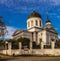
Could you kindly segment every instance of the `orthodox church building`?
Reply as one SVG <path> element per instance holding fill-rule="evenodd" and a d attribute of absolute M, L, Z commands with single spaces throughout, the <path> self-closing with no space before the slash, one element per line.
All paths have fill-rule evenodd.
<path fill-rule="evenodd" d="M 40 14 L 34 11 L 28 16 L 27 23 L 27 30 L 16 30 L 13 35 L 13 38 L 17 40 L 18 39 L 22 37 L 23 38 L 28 38 L 31 42 L 35 42 L 38 46 L 41 42 L 42 40 L 43 42 L 43 44 L 46 45 L 51 45 L 51 41 L 56 41 L 58 38 L 58 33 L 57 32 L 52 25 L 50 20 L 47 18 L 46 22 L 44 26 L 45 27 L 41 27 L 43 26 L 43 22 L 42 18 Z M 23 26 L 23 25 L 22 24 L 22 26 Z"/>

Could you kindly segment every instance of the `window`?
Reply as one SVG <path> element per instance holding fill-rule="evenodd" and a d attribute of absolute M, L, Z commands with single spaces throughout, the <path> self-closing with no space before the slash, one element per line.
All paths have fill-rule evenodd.
<path fill-rule="evenodd" d="M 32 42 L 33 40 L 33 31 L 32 33 Z"/>
<path fill-rule="evenodd" d="M 36 27 L 38 25 L 38 21 L 36 19 Z"/>
<path fill-rule="evenodd" d="M 42 38 L 40 38 L 40 45 L 42 41 Z"/>
<path fill-rule="evenodd" d="M 41 33 L 41 37 L 42 35 L 44 33 Z"/>
<path fill-rule="evenodd" d="M 33 21 L 31 21 L 31 26 L 33 26 Z"/>
<path fill-rule="evenodd" d="M 30 22 L 28 22 L 28 27 L 30 27 Z"/>
<path fill-rule="evenodd" d="M 38 35 L 37 31 L 36 34 L 36 40 L 37 42 Z"/>
<path fill-rule="evenodd" d="M 40 22 L 40 28 L 41 26 L 41 20 Z"/>

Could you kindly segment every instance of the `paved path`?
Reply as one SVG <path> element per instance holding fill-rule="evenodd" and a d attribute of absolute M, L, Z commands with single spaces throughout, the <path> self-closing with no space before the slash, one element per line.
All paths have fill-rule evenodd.
<path fill-rule="evenodd" d="M 60 57 L 10 57 L 8 58 L 0 58 L 0 61 L 60 61 Z"/>

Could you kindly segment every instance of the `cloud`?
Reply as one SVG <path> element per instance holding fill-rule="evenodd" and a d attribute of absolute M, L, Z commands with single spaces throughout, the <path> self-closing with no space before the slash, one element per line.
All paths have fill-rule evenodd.
<path fill-rule="evenodd" d="M 37 7 L 41 9 L 42 7 L 40 6 L 43 6 L 43 9 L 47 4 L 47 6 L 51 5 L 55 5 L 59 4 L 60 6 L 60 0 L 37 0 L 39 1 L 35 0 L 0 0 L 0 4 L 4 5 L 8 8 L 14 10 L 27 11 L 35 9 L 37 9 Z"/>
<path fill-rule="evenodd" d="M 19 13 L 23 12 L 22 13 L 26 12 L 26 13 L 32 10 L 40 10 L 38 9 L 42 10 L 45 9 L 46 10 L 50 9 L 48 8 L 52 6 L 50 5 L 60 5 L 60 0 L 55 1 L 57 0 L 37 0 L 39 1 L 35 0 L 0 0 L 0 4 L 1 4 L 7 7 L 9 10 L 10 12 L 10 10 L 14 12 L 14 10 L 19 11 L 21 12 Z"/>
<path fill-rule="evenodd" d="M 58 35 L 59 40 L 60 39 L 60 35 Z"/>
<path fill-rule="evenodd" d="M 54 5 L 60 5 L 60 0 L 50 0 L 52 1 Z"/>
<path fill-rule="evenodd" d="M 24 6 L 27 4 L 31 6 L 30 4 L 34 5 L 34 4 L 42 4 L 43 5 L 45 3 L 45 4 L 59 4 L 60 5 L 60 0 L 57 0 L 57 1 L 56 0 L 39 0 L 37 1 L 37 0 L 0 0 L 0 4 L 3 4 L 6 5 L 7 7 L 12 7 L 13 6 L 13 7 Z M 32 4 L 33 3 L 33 4 Z"/>
<path fill-rule="evenodd" d="M 15 32 L 17 28 L 11 27 L 12 26 L 7 26 L 7 31 L 8 31 L 5 36 L 5 39 L 12 39 L 13 37 L 12 36 L 14 32 Z"/>
<path fill-rule="evenodd" d="M 0 0 L 0 4 L 4 5 L 8 8 L 12 8 L 16 7 L 17 4 L 16 3 L 14 0 Z"/>

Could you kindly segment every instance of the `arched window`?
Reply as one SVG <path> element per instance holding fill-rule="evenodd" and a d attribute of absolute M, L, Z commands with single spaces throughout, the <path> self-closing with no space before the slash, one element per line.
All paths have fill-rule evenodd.
<path fill-rule="evenodd" d="M 38 25 L 38 21 L 36 19 L 36 27 Z"/>
<path fill-rule="evenodd" d="M 28 22 L 28 27 L 30 27 L 30 22 Z"/>
<path fill-rule="evenodd" d="M 31 21 L 31 26 L 33 26 L 33 21 Z"/>
<path fill-rule="evenodd" d="M 40 28 L 41 26 L 41 20 L 40 22 Z"/>

